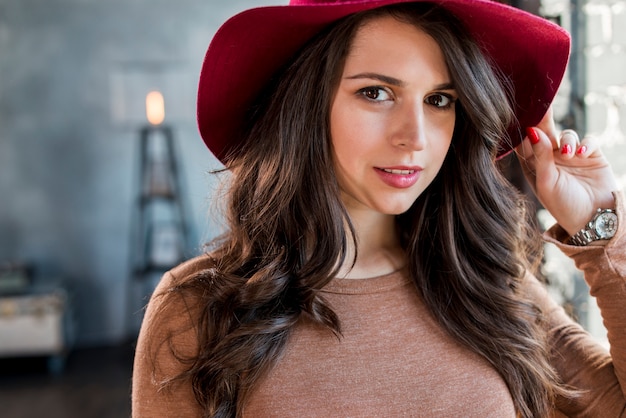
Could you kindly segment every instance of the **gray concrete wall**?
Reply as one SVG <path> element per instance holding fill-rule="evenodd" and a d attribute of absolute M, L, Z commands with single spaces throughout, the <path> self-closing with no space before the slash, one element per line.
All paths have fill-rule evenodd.
<path fill-rule="evenodd" d="M 584 8 L 587 24 L 585 49 L 587 81 L 585 101 L 587 112 L 587 123 L 588 133 L 598 137 L 603 148 L 606 152 L 613 167 L 618 174 L 621 186 L 626 187 L 626 0 L 593 0 L 587 2 Z"/>
<path fill-rule="evenodd" d="M 220 23 L 236 12 L 267 1 L 231 0 L 0 0 L 0 263 L 11 261 L 33 263 L 39 280 L 63 279 L 72 288 L 79 345 L 109 343 L 125 338 L 142 300 L 135 300 L 129 305 L 129 231 L 136 187 L 138 129 L 143 122 L 142 97 L 134 97 L 153 85 L 165 91 L 167 122 L 174 130 L 183 172 L 197 245 L 215 232 L 207 216 L 212 179 L 207 170 L 219 166 L 198 138 L 195 122 L 195 91 L 199 69 L 208 43 Z"/>

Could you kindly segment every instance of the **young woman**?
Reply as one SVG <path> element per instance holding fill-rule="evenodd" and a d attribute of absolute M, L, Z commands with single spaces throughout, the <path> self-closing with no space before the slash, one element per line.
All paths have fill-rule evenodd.
<path fill-rule="evenodd" d="M 626 264 L 624 230 L 616 224 L 623 212 L 623 196 L 603 155 L 590 138 L 580 141 L 574 131 L 556 132 L 548 108 L 566 66 L 569 43 L 565 32 L 540 18 L 485 0 L 437 0 L 433 2 L 293 0 L 291 5 L 248 10 L 225 23 L 212 42 L 201 74 L 198 113 L 201 134 L 210 149 L 223 161 L 230 175 L 225 217 L 229 230 L 212 243 L 207 253 L 166 273 L 150 302 L 138 341 L 133 382 L 133 417 L 460 416 L 484 417 L 619 416 L 626 411 L 626 315 L 622 309 Z M 499 174 L 496 159 L 515 148 L 537 197 L 559 222 L 545 236 L 577 261 L 599 303 L 610 336 L 610 355 L 558 307 L 533 275 L 541 247 L 522 196 Z M 590 219 L 603 228 L 597 233 L 584 230 Z"/>

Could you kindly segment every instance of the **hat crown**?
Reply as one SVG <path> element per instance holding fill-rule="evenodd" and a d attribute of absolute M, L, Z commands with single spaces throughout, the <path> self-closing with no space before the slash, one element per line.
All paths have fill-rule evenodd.
<path fill-rule="evenodd" d="M 335 1 L 329 0 L 290 0 L 289 4 L 290 6 L 297 5 L 333 5 L 349 3 L 357 3 L 361 2 L 365 3 L 372 0 L 363 0 L 359 1 L 351 0 L 333 0 Z"/>

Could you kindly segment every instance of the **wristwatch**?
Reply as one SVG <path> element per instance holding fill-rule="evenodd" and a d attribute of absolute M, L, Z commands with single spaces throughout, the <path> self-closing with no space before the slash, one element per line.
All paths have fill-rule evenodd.
<path fill-rule="evenodd" d="M 610 209 L 598 209 L 591 220 L 586 224 L 584 228 L 579 231 L 570 238 L 568 243 L 572 245 L 581 246 L 585 246 L 592 242 L 599 240 L 604 240 L 612 238 L 616 234 L 618 223 L 618 218 L 614 210 Z"/>

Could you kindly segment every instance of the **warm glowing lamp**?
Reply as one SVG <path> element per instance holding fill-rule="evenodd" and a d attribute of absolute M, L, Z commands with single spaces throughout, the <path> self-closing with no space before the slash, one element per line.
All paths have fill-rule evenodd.
<path fill-rule="evenodd" d="M 152 91 L 147 94 L 146 99 L 146 115 L 149 123 L 153 125 L 160 125 L 164 120 L 165 116 L 164 99 L 162 94 L 158 91 Z"/>

